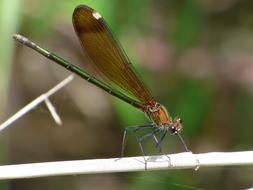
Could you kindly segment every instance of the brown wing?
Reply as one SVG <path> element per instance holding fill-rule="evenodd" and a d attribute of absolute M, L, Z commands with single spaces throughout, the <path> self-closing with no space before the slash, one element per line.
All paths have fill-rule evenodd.
<path fill-rule="evenodd" d="M 97 70 L 110 82 L 121 88 L 125 93 L 129 93 L 142 103 L 146 103 L 154 100 L 154 99 L 143 83 L 139 78 L 134 71 L 132 66 L 128 58 L 121 47 L 118 42 L 113 36 L 110 30 L 105 21 L 100 14 L 91 8 L 84 5 L 80 5 L 74 10 L 73 17 L 73 24 L 76 32 L 84 49 L 87 53 L 92 62 L 96 67 Z"/>

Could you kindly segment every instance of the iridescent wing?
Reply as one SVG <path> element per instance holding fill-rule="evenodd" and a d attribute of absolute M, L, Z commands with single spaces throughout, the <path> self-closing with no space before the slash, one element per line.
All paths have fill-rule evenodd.
<path fill-rule="evenodd" d="M 128 58 L 118 42 L 114 37 L 111 31 L 107 25 L 105 21 L 100 14 L 91 8 L 83 5 L 77 7 L 74 11 L 73 16 L 73 24 L 77 35 L 78 35 L 80 42 L 92 63 L 101 75 L 109 81 L 109 84 L 115 85 L 121 89 L 123 93 L 128 94 L 132 96 L 141 103 L 144 104 L 149 102 L 154 101 L 154 98 L 137 75 L 132 66 Z"/>

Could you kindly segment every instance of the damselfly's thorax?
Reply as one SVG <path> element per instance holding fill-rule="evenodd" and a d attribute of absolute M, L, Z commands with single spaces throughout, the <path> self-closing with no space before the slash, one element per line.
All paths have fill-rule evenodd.
<path fill-rule="evenodd" d="M 182 121 L 181 119 L 177 117 L 173 120 L 169 115 L 168 112 L 164 106 L 157 102 L 149 102 L 149 104 L 144 105 L 142 109 L 155 124 L 159 127 L 163 127 L 168 130 L 173 134 L 179 134 L 182 129 Z"/>

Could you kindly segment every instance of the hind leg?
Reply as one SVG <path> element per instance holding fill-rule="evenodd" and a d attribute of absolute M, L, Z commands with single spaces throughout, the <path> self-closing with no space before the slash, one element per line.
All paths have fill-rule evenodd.
<path fill-rule="evenodd" d="M 150 124 L 148 125 L 134 126 L 130 126 L 125 129 L 124 131 L 122 143 L 121 156 L 122 158 L 124 155 L 124 153 L 126 145 L 128 133 L 131 131 L 133 131 L 135 134 L 135 136 L 137 140 L 138 141 L 140 140 L 137 139 L 140 139 L 139 135 L 135 133 L 137 133 L 139 133 L 137 132 L 143 129 L 152 128 L 156 127 L 155 126 L 154 124 Z M 142 147 L 141 142 L 138 142 L 139 143 L 139 146 L 143 154 L 143 152 L 144 152 Z"/>

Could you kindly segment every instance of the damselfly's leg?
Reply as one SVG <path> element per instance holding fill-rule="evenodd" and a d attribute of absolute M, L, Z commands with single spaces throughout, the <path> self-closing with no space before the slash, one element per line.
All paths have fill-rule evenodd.
<path fill-rule="evenodd" d="M 169 165 L 171 165 L 171 161 L 170 158 L 167 154 L 166 155 L 162 149 L 161 144 L 162 140 L 163 140 L 167 133 L 167 131 L 166 129 L 162 135 L 162 137 L 158 140 L 155 134 L 153 134 L 153 137 L 156 143 L 156 148 L 158 148 L 159 152 L 167 157 L 169 162 Z"/>
<path fill-rule="evenodd" d="M 167 130 L 162 130 L 162 129 L 157 127 L 153 124 L 149 124 L 151 125 L 139 126 L 131 126 L 126 128 L 124 132 L 122 144 L 122 151 L 121 156 L 123 157 L 126 144 L 127 139 L 127 135 L 129 131 L 130 131 L 134 132 L 135 136 L 143 156 L 145 164 L 145 169 L 147 166 L 147 161 L 145 157 L 146 153 L 145 155 L 144 149 L 141 142 L 148 138 L 153 137 L 153 140 L 154 138 L 156 148 L 158 148 L 161 154 L 162 154 L 169 158 L 168 159 L 170 162 L 170 158 L 162 151 L 161 145 L 160 147 L 161 142 L 165 137 L 167 133 Z M 149 133 L 142 136 L 140 135 L 140 131 L 143 129 L 148 129 L 146 128 L 155 129 Z M 160 133 L 162 133 L 162 135 L 160 139 L 158 140 L 156 136 L 156 135 Z"/>
<path fill-rule="evenodd" d="M 164 155 L 167 155 L 162 151 L 161 144 L 162 139 L 163 140 L 167 133 L 167 129 L 163 134 L 161 138 L 158 140 L 154 132 L 153 137 L 156 143 L 156 148 L 158 148 L 159 152 Z"/>
<path fill-rule="evenodd" d="M 143 156 L 145 156 L 141 142 L 146 139 L 152 136 L 160 130 L 161 129 L 157 128 L 155 130 L 150 133 L 147 134 L 143 136 L 141 136 L 137 133 L 139 132 L 135 130 L 134 132 L 135 134 L 135 138 L 136 136 L 137 141 L 139 144 L 140 149 L 142 150 Z"/>
<path fill-rule="evenodd" d="M 125 146 L 126 148 L 127 136 L 129 131 L 133 131 L 135 133 L 141 130 L 142 129 L 149 128 L 153 128 L 156 126 L 153 124 L 148 124 L 150 125 L 135 126 L 131 126 L 127 127 L 124 131 L 122 143 L 121 156 L 122 157 L 124 156 Z M 142 146 L 141 144 L 140 148 L 143 153 L 142 149 L 143 150 Z M 138 139 L 137 137 L 136 135 L 136 139 Z"/>
<path fill-rule="evenodd" d="M 200 166 L 200 162 L 198 158 L 194 155 L 192 151 L 189 149 L 188 148 L 184 140 L 180 134 L 178 134 L 178 136 L 182 143 L 186 151 L 192 153 L 192 154 L 196 160 L 196 163 L 195 170 L 198 170 Z"/>
<path fill-rule="evenodd" d="M 177 135 L 182 143 L 184 147 L 187 152 L 191 152 L 190 148 L 189 150 L 183 138 L 180 134 L 177 134 Z"/>
<path fill-rule="evenodd" d="M 158 139 L 157 142 L 156 147 L 162 147 L 160 145 L 163 140 L 165 137 L 168 131 L 166 130 L 164 130 L 164 132 L 161 137 L 159 141 Z"/>
<path fill-rule="evenodd" d="M 159 131 L 161 130 L 158 128 L 157 128 L 152 132 L 147 134 L 141 137 L 138 133 L 140 129 L 134 131 L 135 136 L 141 150 L 143 157 L 145 165 L 145 171 L 147 168 L 147 161 L 145 157 L 145 153 L 142 145 L 142 141 L 154 135 L 154 133 L 158 132 Z"/>

